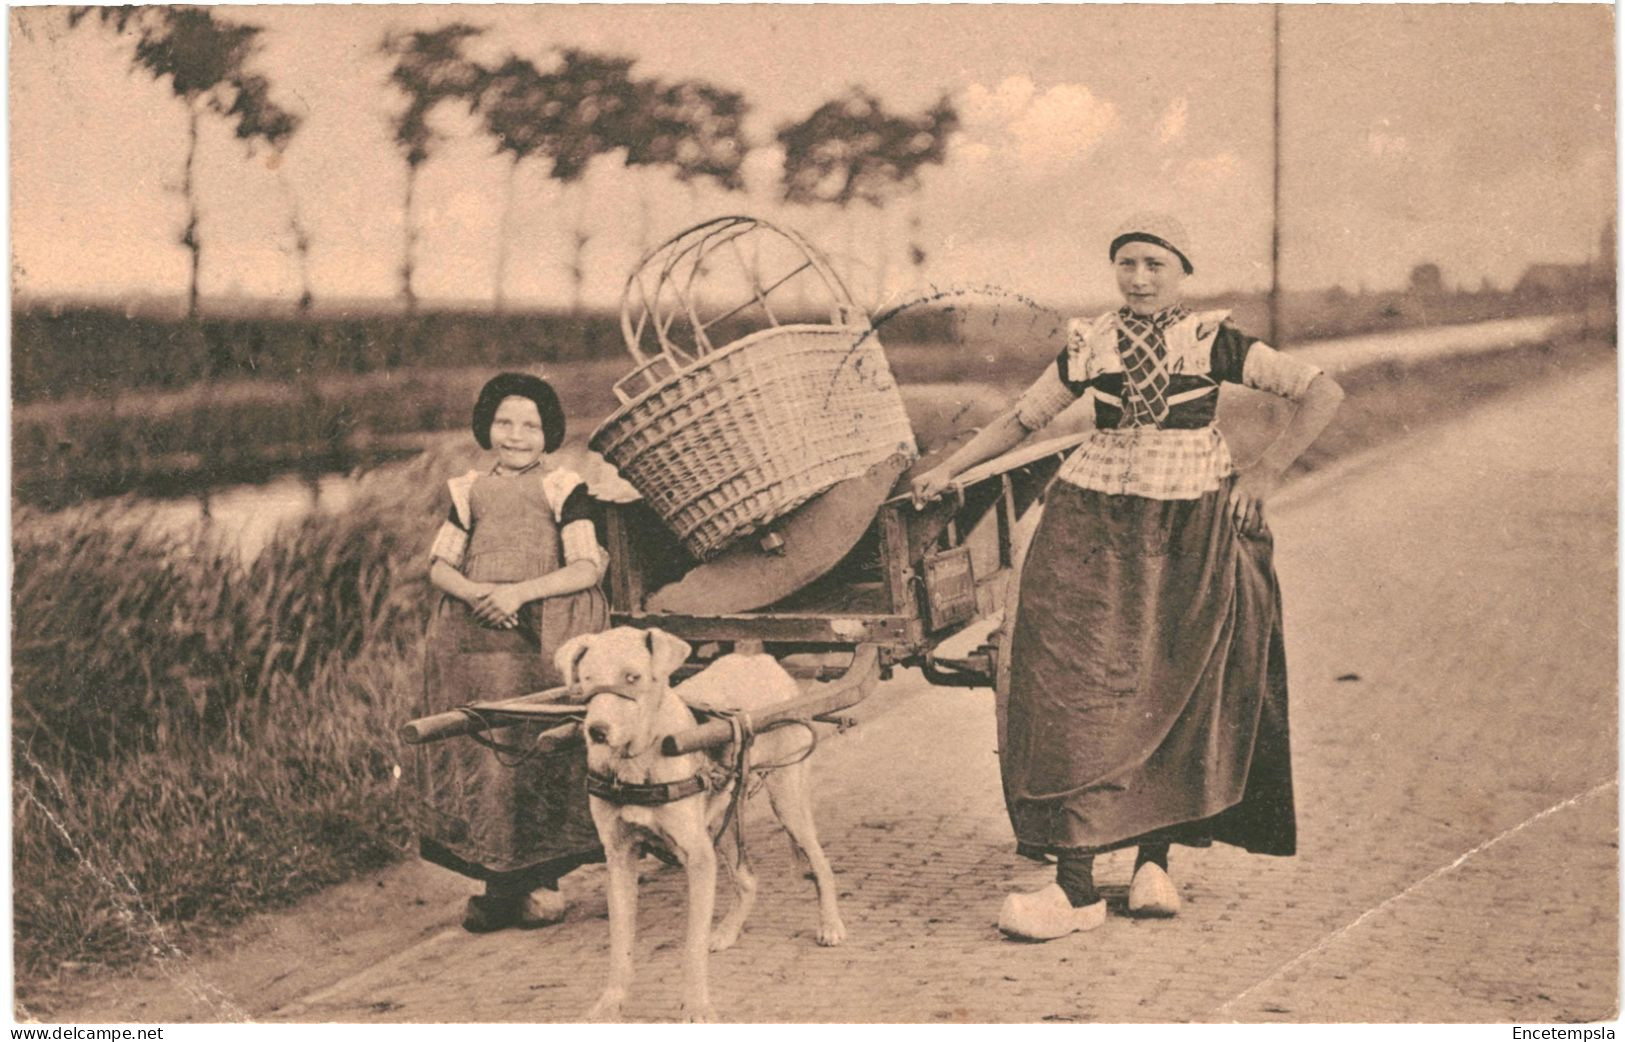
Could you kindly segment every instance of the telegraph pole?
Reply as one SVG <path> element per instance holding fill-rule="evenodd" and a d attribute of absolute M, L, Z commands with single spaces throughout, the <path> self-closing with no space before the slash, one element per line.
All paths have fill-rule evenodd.
<path fill-rule="evenodd" d="M 1273 144 L 1271 282 L 1269 297 L 1269 344 L 1279 347 L 1280 270 L 1281 175 L 1281 4 L 1272 5 L 1273 27 Z"/>

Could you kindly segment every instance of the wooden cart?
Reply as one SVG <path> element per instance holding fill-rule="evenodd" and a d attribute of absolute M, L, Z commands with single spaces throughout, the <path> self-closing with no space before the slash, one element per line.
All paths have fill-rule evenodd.
<path fill-rule="evenodd" d="M 991 641 L 949 657 L 937 650 L 976 621 L 1003 610 L 1008 588 L 1020 576 L 1016 529 L 1081 435 L 1028 444 L 962 474 L 949 495 L 917 511 L 907 493 L 910 480 L 963 441 L 951 442 L 905 471 L 902 459 L 889 460 L 784 519 L 727 561 L 702 565 L 687 554 L 668 529 L 641 501 L 607 504 L 607 534 L 611 561 L 608 578 L 613 624 L 662 629 L 693 644 L 696 652 L 678 675 L 689 675 L 739 646 L 762 647 L 808 683 L 806 696 L 772 715 L 827 719 L 862 700 L 898 666 L 920 668 L 929 683 L 953 687 L 993 686 L 998 664 L 998 645 Z M 836 564 L 788 596 L 755 610 L 717 612 L 652 610 L 685 582 L 700 592 L 678 599 L 692 602 L 711 595 L 738 600 L 741 585 L 782 582 L 785 574 L 829 554 L 828 546 L 796 546 L 803 539 L 821 542 L 830 530 L 825 512 L 865 500 L 864 483 L 886 489 L 871 522 Z M 469 734 L 513 717 L 558 715 L 562 722 L 543 742 L 552 746 L 575 738 L 569 707 L 558 702 L 562 692 L 543 693 L 412 721 L 400 733 L 411 744 Z M 665 751 L 672 755 L 726 742 L 728 726 L 709 724 L 666 740 Z"/>
<path fill-rule="evenodd" d="M 607 521 L 610 599 L 614 624 L 660 628 L 695 645 L 692 670 L 743 643 L 761 644 L 798 675 L 824 679 L 844 674 L 856 651 L 867 646 L 882 680 L 897 666 L 918 666 L 932 684 L 951 686 L 993 686 L 997 649 L 988 644 L 949 658 L 936 650 L 977 619 L 1003 610 L 1007 586 L 1018 576 L 1016 525 L 1040 497 L 1065 455 L 1083 439 L 1080 435 L 1029 444 L 962 474 L 950 495 L 917 511 L 908 494 L 909 481 L 961 442 L 955 441 L 905 471 L 899 458 L 875 465 L 867 476 L 847 484 L 882 481 L 886 492 L 869 526 L 832 567 L 793 593 L 766 606 L 744 611 L 704 611 L 708 593 L 725 603 L 749 579 L 726 575 L 691 597 L 673 598 L 670 592 L 718 567 L 691 559 L 653 513 L 640 502 L 609 504 Z M 810 503 L 739 552 L 769 570 L 794 568 L 795 559 L 829 556 L 828 547 L 795 546 L 797 539 L 818 541 L 830 529 L 812 516 L 852 493 L 837 486 L 822 502 Z M 673 602 L 689 610 L 662 610 Z"/>
<path fill-rule="evenodd" d="M 1081 435 L 1024 446 L 960 475 L 951 495 L 917 511 L 908 494 L 911 480 L 969 440 L 969 430 L 914 459 L 914 439 L 928 434 L 909 418 L 872 326 L 821 253 L 800 234 L 748 216 L 709 219 L 677 234 L 642 260 L 629 277 L 622 305 L 622 327 L 635 368 L 615 387 L 623 405 L 593 434 L 592 445 L 665 511 L 664 518 L 640 500 L 607 504 L 608 584 L 613 624 L 663 629 L 694 646 L 686 674 L 735 649 L 763 649 L 815 684 L 791 710 L 814 717 L 863 698 L 897 666 L 918 666 L 932 684 L 993 686 L 999 663 L 992 641 L 947 656 L 938 650 L 975 620 L 1000 611 L 1017 570 L 1017 527 Z M 408 725 L 409 742 L 480 729 L 467 713 Z M 481 708 L 493 713 L 565 711 L 538 706 L 557 691 Z M 804 313 L 813 298 L 828 305 L 828 323 L 814 325 Z"/>

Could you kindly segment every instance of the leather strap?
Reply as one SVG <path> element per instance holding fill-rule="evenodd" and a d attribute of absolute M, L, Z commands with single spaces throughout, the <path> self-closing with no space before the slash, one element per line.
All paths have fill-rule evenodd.
<path fill-rule="evenodd" d="M 586 787 L 589 794 L 618 805 L 655 806 L 664 805 L 702 793 L 709 788 L 705 777 L 699 774 L 676 782 L 654 783 L 627 783 L 608 775 L 588 771 Z"/>

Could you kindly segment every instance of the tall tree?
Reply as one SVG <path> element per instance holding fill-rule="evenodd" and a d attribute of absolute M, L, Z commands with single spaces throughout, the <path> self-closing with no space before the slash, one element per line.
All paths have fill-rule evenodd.
<path fill-rule="evenodd" d="M 401 297 L 408 311 L 415 310 L 417 298 L 413 283 L 418 233 L 413 212 L 416 181 L 421 166 L 429 159 L 440 137 L 431 124 L 431 115 L 447 101 L 463 101 L 475 107 L 483 79 L 480 67 L 463 55 L 464 43 L 484 30 L 461 22 L 430 31 L 392 32 L 383 37 L 379 51 L 396 59 L 387 79 L 406 97 L 406 106 L 391 119 L 395 142 L 408 167 L 403 206 L 403 257 L 401 267 Z"/>
<path fill-rule="evenodd" d="M 900 194 L 918 190 L 920 170 L 928 164 L 942 164 L 946 158 L 948 140 L 960 121 L 951 100 L 945 96 L 924 112 L 913 116 L 891 114 L 877 97 L 858 86 L 843 95 L 824 103 L 802 120 L 781 125 L 776 138 L 784 148 L 783 195 L 787 202 L 804 205 L 821 204 L 833 206 L 847 216 L 849 235 L 852 229 L 850 207 L 857 200 L 879 209 Z M 882 241 L 876 281 L 882 280 L 888 251 Z M 912 256 L 916 263 L 923 263 L 924 253 L 915 242 Z"/>
<path fill-rule="evenodd" d="M 68 13 L 70 27 L 94 14 L 102 24 L 120 33 L 133 32 L 136 39 L 131 63 L 159 80 L 168 79 L 173 92 L 186 106 L 189 133 L 181 186 L 186 205 L 186 220 L 177 241 L 190 253 L 187 312 L 191 318 L 199 315 L 199 278 L 203 251 L 195 171 L 201 119 L 207 112 L 238 120 L 238 137 L 243 137 L 243 113 L 236 106 L 251 75 L 244 67 L 256 49 L 260 26 L 232 23 L 216 17 L 212 9 L 174 6 L 144 7 L 74 7 Z M 287 125 L 284 139 L 293 132 L 296 123 Z"/>
<path fill-rule="evenodd" d="M 741 126 L 749 108 L 742 94 L 698 80 L 685 80 L 668 84 L 654 79 L 637 82 L 634 131 L 627 145 L 626 166 L 635 170 L 664 169 L 690 189 L 708 179 L 727 191 L 743 190 L 742 165 L 749 148 Z M 650 215 L 646 187 L 640 179 L 640 252 L 647 252 L 650 245 Z"/>
<path fill-rule="evenodd" d="M 314 299 L 309 267 L 310 237 L 301 215 L 298 198 L 288 178 L 285 163 L 286 150 L 301 121 L 300 117 L 277 104 L 270 96 L 270 83 L 265 77 L 250 73 L 238 80 L 235 100 L 227 114 L 235 119 L 235 136 L 244 143 L 251 155 L 261 143 L 272 151 L 271 163 L 288 204 L 288 227 L 294 248 L 301 286 L 298 308 L 301 314 L 309 313 Z"/>
<path fill-rule="evenodd" d="M 496 310 L 501 311 L 504 305 L 506 276 L 516 197 L 517 174 L 520 164 L 536 155 L 556 151 L 563 131 L 564 105 L 553 77 L 544 75 L 528 60 L 515 56 L 484 75 L 477 105 L 482 110 L 486 131 L 494 138 L 496 151 L 508 159 L 505 197 L 498 237 L 493 302 Z"/>
<path fill-rule="evenodd" d="M 631 74 L 633 59 L 569 48 L 561 51 L 558 69 L 546 75 L 552 102 L 558 103 L 557 137 L 550 142 L 546 150 L 552 161 L 549 176 L 567 188 L 574 188 L 578 199 L 571 234 L 572 244 L 569 271 L 572 284 L 572 312 L 581 312 L 585 274 L 585 250 L 595 232 L 589 217 L 590 207 L 586 177 L 593 159 L 626 147 L 636 131 L 637 93 Z"/>
<path fill-rule="evenodd" d="M 593 234 L 587 215 L 590 202 L 585 191 L 588 170 L 596 157 L 627 147 L 636 134 L 639 94 L 630 72 L 633 59 L 570 48 L 559 51 L 556 67 L 544 73 L 526 60 L 513 56 L 495 70 L 483 71 L 475 107 L 482 111 L 487 132 L 495 138 L 497 151 L 509 156 L 509 187 L 498 266 L 498 307 L 506 266 L 507 226 L 510 221 L 518 165 L 533 156 L 549 159 L 548 177 L 577 195 L 577 213 L 569 229 L 572 240 L 570 267 L 573 309 L 579 313 L 585 276 L 584 251 Z"/>

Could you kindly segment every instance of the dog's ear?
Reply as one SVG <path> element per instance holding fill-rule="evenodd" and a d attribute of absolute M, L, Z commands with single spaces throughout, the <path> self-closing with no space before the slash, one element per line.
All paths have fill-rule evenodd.
<path fill-rule="evenodd" d="M 557 649 L 554 656 L 554 663 L 566 686 L 574 686 L 576 682 L 576 673 L 581 659 L 589 649 L 593 634 L 583 634 L 570 639 Z"/>
<path fill-rule="evenodd" d="M 687 660 L 692 650 L 688 643 L 658 628 L 652 628 L 647 631 L 645 640 L 651 657 L 651 667 L 653 675 L 665 681 Z"/>

